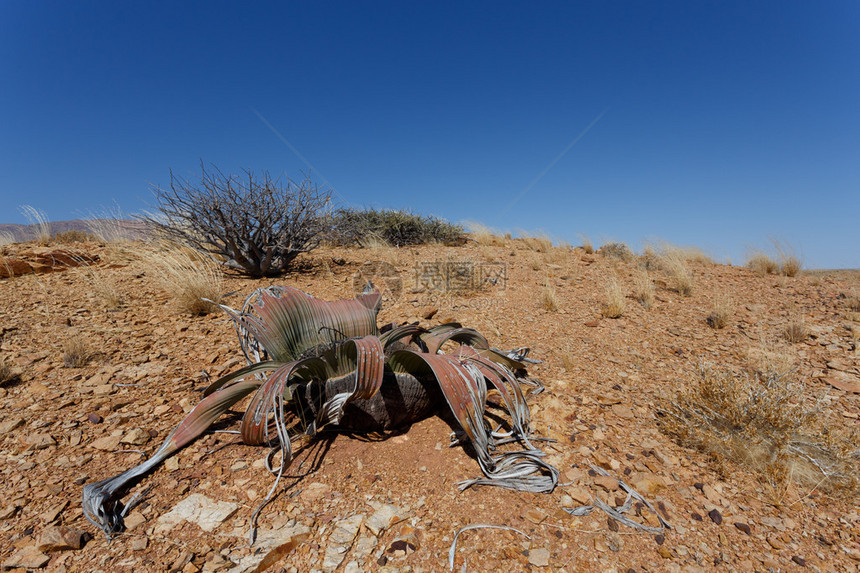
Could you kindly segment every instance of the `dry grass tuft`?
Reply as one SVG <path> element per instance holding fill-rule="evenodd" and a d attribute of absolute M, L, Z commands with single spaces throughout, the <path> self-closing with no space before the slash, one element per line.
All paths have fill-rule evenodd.
<path fill-rule="evenodd" d="M 616 277 L 613 276 L 609 281 L 606 288 L 606 293 L 607 301 L 601 312 L 604 317 L 614 319 L 622 316 L 626 305 L 626 297 Z"/>
<path fill-rule="evenodd" d="M 714 329 L 722 329 L 728 324 L 734 313 L 734 302 L 729 296 L 720 294 L 714 297 L 712 309 L 706 321 L 709 326 Z"/>
<path fill-rule="evenodd" d="M 587 235 L 583 234 L 579 236 L 582 243 L 582 248 L 586 254 L 593 254 L 595 250 L 592 241 Z"/>
<path fill-rule="evenodd" d="M 790 277 L 796 276 L 802 268 L 802 262 L 799 256 L 796 255 L 794 248 L 787 243 L 776 239 L 772 239 L 779 263 L 780 272 L 785 276 Z"/>
<path fill-rule="evenodd" d="M 19 208 L 21 212 L 35 228 L 36 235 L 35 239 L 42 244 L 47 244 L 51 238 L 51 228 L 47 216 L 44 212 L 29 205 L 24 205 Z"/>
<path fill-rule="evenodd" d="M 779 271 L 779 266 L 777 262 L 773 260 L 770 256 L 762 252 L 755 252 L 747 256 L 746 267 L 748 268 L 760 276 L 763 277 L 769 274 L 775 274 Z"/>
<path fill-rule="evenodd" d="M 12 233 L 3 231 L 4 232 L 0 232 L 0 245 L 12 244 L 16 242 L 16 238 Z"/>
<path fill-rule="evenodd" d="M 570 345 L 566 344 L 562 350 L 561 360 L 563 369 L 568 372 L 573 372 L 577 364 L 574 358 L 573 352 Z"/>
<path fill-rule="evenodd" d="M 818 416 L 818 411 L 806 405 L 804 384 L 792 374 L 760 376 L 743 373 L 719 372 L 703 366 L 694 380 L 681 388 L 659 411 L 661 428 L 685 446 L 695 448 L 706 453 L 726 471 L 725 464 L 731 462 L 753 471 L 776 491 L 785 491 L 786 483 L 796 483 L 806 487 L 845 488 L 856 490 L 860 466 L 851 440 L 832 434 Z"/>
<path fill-rule="evenodd" d="M 785 339 L 792 343 L 804 342 L 809 337 L 809 332 L 802 316 L 797 315 L 790 317 L 788 324 L 784 327 L 783 332 Z"/>
<path fill-rule="evenodd" d="M 472 239 L 480 246 L 505 246 L 507 241 L 505 237 L 499 235 L 497 231 L 480 223 L 468 221 L 465 225 L 469 232 Z"/>
<path fill-rule="evenodd" d="M 635 273 L 633 278 L 634 282 L 634 297 L 645 309 L 650 309 L 655 300 L 655 291 L 654 284 L 647 271 L 642 269 Z"/>
<path fill-rule="evenodd" d="M 687 260 L 682 251 L 670 249 L 666 251 L 662 259 L 662 265 L 671 279 L 674 286 L 674 290 L 683 296 L 691 296 L 694 286 L 693 275 L 687 263 Z"/>
<path fill-rule="evenodd" d="M 797 355 L 791 351 L 790 347 L 784 346 L 776 346 L 767 344 L 763 339 L 759 345 L 748 349 L 746 354 L 747 368 L 752 374 L 763 378 L 776 377 L 780 377 L 794 370 L 797 366 Z"/>
<path fill-rule="evenodd" d="M 550 312 L 554 312 L 558 311 L 559 307 L 558 297 L 554 288 L 551 284 L 548 278 L 547 278 L 544 284 L 544 288 L 541 292 L 539 300 L 539 305 L 542 309 Z"/>
<path fill-rule="evenodd" d="M 79 368 L 84 366 L 90 361 L 94 354 L 84 338 L 79 335 L 75 335 L 65 340 L 63 344 L 63 362 L 66 367 L 73 368 Z"/>
<path fill-rule="evenodd" d="M 89 241 L 93 239 L 93 237 L 82 231 L 76 230 L 67 231 L 55 234 L 52 239 L 55 242 L 67 244 L 74 243 L 80 243 Z"/>
<path fill-rule="evenodd" d="M 855 322 L 860 322 L 860 312 L 847 312 L 845 316 L 849 320 Z"/>
<path fill-rule="evenodd" d="M 852 293 L 851 295 L 845 295 L 844 293 L 841 295 L 844 300 L 845 304 L 849 311 L 854 312 L 860 312 L 860 297 Z"/>
<path fill-rule="evenodd" d="M 545 235 L 537 235 L 533 236 L 521 231 L 521 236 L 520 241 L 526 249 L 540 253 L 547 253 L 553 249 L 553 241 Z"/>
<path fill-rule="evenodd" d="M 166 243 L 159 246 L 156 250 L 144 252 L 142 258 L 147 273 L 153 275 L 174 300 L 179 310 L 194 316 L 203 315 L 217 310 L 223 294 L 223 274 L 219 265 L 210 258 L 187 248 L 174 244 Z"/>

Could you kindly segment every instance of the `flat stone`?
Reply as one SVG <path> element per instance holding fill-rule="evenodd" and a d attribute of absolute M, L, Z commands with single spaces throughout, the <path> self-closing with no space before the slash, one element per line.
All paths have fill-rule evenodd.
<path fill-rule="evenodd" d="M 529 550 L 529 563 L 536 567 L 545 567 L 549 566 L 550 551 L 545 548 L 537 548 Z"/>
<path fill-rule="evenodd" d="M 661 489 L 665 487 L 665 483 L 661 477 L 648 472 L 637 472 L 631 476 L 630 485 L 639 493 L 645 495 L 651 495 L 656 493 Z"/>
<path fill-rule="evenodd" d="M 56 441 L 49 433 L 28 433 L 23 437 L 23 441 L 26 445 L 35 450 L 39 450 L 58 445 Z"/>
<path fill-rule="evenodd" d="M 254 551 L 240 560 L 236 566 L 230 569 L 228 573 L 246 573 L 252 571 L 263 571 L 267 570 L 293 552 L 298 545 L 310 537 L 311 531 L 308 527 L 300 524 L 290 527 L 286 527 L 278 529 L 260 529 L 253 547 Z"/>
<path fill-rule="evenodd" d="M 116 436 L 108 435 L 94 440 L 90 443 L 90 447 L 104 451 L 115 451 L 119 446 L 122 436 Z"/>
<path fill-rule="evenodd" d="M 44 529 L 37 545 L 37 549 L 44 552 L 82 549 L 88 538 L 87 534 L 83 531 L 64 526 L 49 526 Z"/>
<path fill-rule="evenodd" d="M 171 511 L 158 518 L 155 529 L 156 533 L 165 533 L 181 522 L 188 521 L 197 525 L 206 532 L 212 531 L 237 511 L 239 507 L 237 503 L 213 500 L 202 494 L 192 494 L 179 502 Z"/>
<path fill-rule="evenodd" d="M 50 560 L 50 557 L 40 551 L 34 546 L 25 546 L 17 551 L 12 555 L 3 563 L 3 567 L 10 569 L 16 568 L 31 569 L 39 569 L 45 567 Z"/>
<path fill-rule="evenodd" d="M 860 394 L 860 379 L 856 376 L 846 374 L 842 372 L 834 371 L 822 379 L 835 388 L 847 392 Z"/>
<path fill-rule="evenodd" d="M 120 441 L 121 443 L 133 445 L 137 445 L 137 446 L 146 444 L 151 438 L 150 434 L 144 429 L 138 427 L 132 429 L 123 436 Z"/>
<path fill-rule="evenodd" d="M 14 417 L 8 418 L 0 422 L 0 435 L 4 435 L 14 430 L 23 425 L 24 425 L 25 421 L 23 417 Z"/>
<path fill-rule="evenodd" d="M 376 502 L 371 504 L 374 507 L 375 511 L 367 520 L 365 524 L 369 531 L 377 536 L 392 525 L 403 518 L 404 510 L 398 506 Z"/>
<path fill-rule="evenodd" d="M 336 570 L 344 560 L 358 533 L 358 531 L 364 521 L 364 515 L 358 514 L 341 520 L 335 525 L 323 558 L 322 569 L 325 573 L 330 573 Z"/>
<path fill-rule="evenodd" d="M 616 479 L 609 476 L 596 476 L 593 481 L 596 485 L 602 488 L 608 492 L 616 491 L 619 487 L 618 481 Z"/>

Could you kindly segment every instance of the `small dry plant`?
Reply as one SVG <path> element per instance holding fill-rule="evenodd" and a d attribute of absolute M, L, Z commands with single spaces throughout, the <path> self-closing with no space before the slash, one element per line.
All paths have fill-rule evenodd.
<path fill-rule="evenodd" d="M 617 278 L 613 276 L 609 281 L 606 288 L 606 295 L 607 301 L 601 312 L 604 317 L 613 319 L 621 317 L 625 309 L 626 299 L 624 292 Z"/>
<path fill-rule="evenodd" d="M 559 308 L 558 296 L 548 277 L 544 282 L 544 287 L 541 292 L 539 300 L 539 307 L 550 312 L 556 312 Z"/>
<path fill-rule="evenodd" d="M 719 294 L 714 297 L 711 311 L 706 320 L 707 324 L 714 329 L 723 329 L 728 324 L 734 313 L 734 301 L 728 296 L 723 294 Z"/>
<path fill-rule="evenodd" d="M 802 260 L 796 253 L 793 247 L 787 243 L 776 239 L 772 239 L 779 263 L 779 270 L 784 276 L 793 277 L 797 275 L 802 268 Z"/>
<path fill-rule="evenodd" d="M 11 232 L 0 231 L 0 245 L 11 244 L 17 242 L 15 237 Z"/>
<path fill-rule="evenodd" d="M 569 344 L 564 346 L 561 357 L 562 366 L 565 371 L 572 372 L 575 368 L 577 364 L 574 358 L 573 352 Z"/>
<path fill-rule="evenodd" d="M 521 241 L 526 249 L 540 253 L 546 253 L 553 249 L 553 242 L 547 235 L 537 235 L 533 236 L 525 232 L 521 232 Z"/>
<path fill-rule="evenodd" d="M 682 250 L 668 249 L 662 257 L 662 264 L 673 284 L 676 291 L 683 296 L 691 296 L 694 285 L 693 275 L 687 263 L 687 259 Z"/>
<path fill-rule="evenodd" d="M 171 296 L 180 310 L 195 316 L 207 314 L 217 309 L 222 297 L 223 289 L 223 274 L 217 262 L 188 248 L 170 243 L 163 243 L 154 250 L 143 252 L 142 258 L 147 273 L 152 275 Z"/>
<path fill-rule="evenodd" d="M 86 365 L 93 357 L 93 353 L 86 341 L 81 335 L 74 335 L 64 341 L 63 346 L 63 362 L 66 367 L 73 368 L 80 368 Z"/>
<path fill-rule="evenodd" d="M 856 449 L 849 439 L 832 434 L 819 418 L 817 408 L 806 405 L 804 385 L 793 372 L 766 376 L 717 371 L 701 365 L 697 377 L 666 401 L 659 411 L 661 429 L 676 438 L 682 445 L 698 449 L 709 455 L 725 471 L 730 471 L 726 464 L 730 462 L 753 471 L 776 491 L 782 490 L 788 481 L 805 487 L 856 488 L 859 464 Z"/>
<path fill-rule="evenodd" d="M 51 238 L 51 228 L 46 214 L 42 211 L 30 205 L 24 205 L 19 208 L 21 212 L 35 228 L 36 240 L 42 244 L 47 244 Z"/>
<path fill-rule="evenodd" d="M 769 274 L 776 274 L 779 269 L 778 263 L 765 253 L 760 251 L 758 252 L 753 252 L 747 256 L 746 267 L 753 271 L 759 276 L 763 277 Z"/>
<path fill-rule="evenodd" d="M 860 296 L 858 296 L 852 292 L 852 294 L 848 295 L 843 294 L 842 296 L 844 299 L 845 304 L 849 311 L 854 312 L 860 312 Z"/>
<path fill-rule="evenodd" d="M 798 314 L 793 314 L 789 319 L 788 324 L 784 327 L 783 332 L 785 339 L 792 343 L 804 342 L 809 337 L 809 331 L 802 316 Z"/>
<path fill-rule="evenodd" d="M 749 348 L 746 353 L 747 368 L 754 375 L 764 378 L 781 376 L 795 369 L 797 365 L 797 357 L 788 346 L 782 346 L 773 344 L 769 344 L 765 341 L 761 340 L 758 346 Z"/>
<path fill-rule="evenodd" d="M 628 261 L 633 259 L 633 253 L 625 243 L 617 242 L 609 242 L 602 245 L 597 251 L 597 253 L 607 258 L 623 261 Z"/>
<path fill-rule="evenodd" d="M 634 297 L 645 309 L 650 309 L 655 300 L 655 291 L 654 284 L 646 269 L 641 269 L 635 273 L 633 278 L 634 282 Z"/>
<path fill-rule="evenodd" d="M 582 245 L 583 251 L 587 254 L 593 254 L 595 250 L 592 242 L 588 235 L 582 234 L 580 238 Z"/>

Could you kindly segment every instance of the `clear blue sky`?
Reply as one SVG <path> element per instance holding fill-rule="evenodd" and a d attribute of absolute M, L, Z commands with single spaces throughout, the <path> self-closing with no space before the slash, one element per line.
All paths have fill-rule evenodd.
<path fill-rule="evenodd" d="M 473 219 L 504 230 L 539 230 L 574 243 L 581 232 L 595 240 L 622 240 L 637 248 L 649 236 L 700 246 L 739 265 L 748 245 L 766 245 L 771 234 L 797 246 L 811 267 L 860 267 L 860 1 L 698 2 L 248 2 L 50 2 L 6 0 L 0 8 L 0 222 L 25 222 L 17 206 L 30 203 L 55 220 L 76 218 L 117 202 L 129 214 L 151 203 L 150 184 L 168 184 L 169 170 L 193 176 L 202 160 L 232 172 L 245 167 L 298 177 L 311 166 L 318 181 L 330 183 L 345 205 L 408 208 L 458 221 Z"/>

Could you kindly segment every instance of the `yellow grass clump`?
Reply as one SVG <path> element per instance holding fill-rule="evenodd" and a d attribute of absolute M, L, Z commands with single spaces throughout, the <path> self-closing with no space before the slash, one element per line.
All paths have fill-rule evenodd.
<path fill-rule="evenodd" d="M 555 290 L 548 278 L 545 282 L 539 298 L 539 306 L 544 310 L 551 312 L 556 312 L 559 308 L 559 301 Z"/>
<path fill-rule="evenodd" d="M 809 334 L 805 321 L 802 316 L 796 315 L 789 318 L 789 322 L 784 326 L 783 333 L 785 339 L 792 343 L 802 342 L 808 338 Z"/>
<path fill-rule="evenodd" d="M 471 221 L 466 221 L 465 225 L 470 234 L 471 239 L 481 246 L 505 246 L 507 241 L 505 237 L 499 235 L 497 231 L 480 223 Z"/>
<path fill-rule="evenodd" d="M 582 244 L 581 246 L 583 250 L 586 254 L 593 254 L 595 250 L 592 242 L 588 235 L 582 234 L 580 238 Z"/>
<path fill-rule="evenodd" d="M 74 335 L 65 340 L 63 344 L 63 362 L 66 367 L 73 368 L 79 368 L 84 366 L 90 361 L 93 356 L 93 352 L 84 338 L 79 335 Z"/>
<path fill-rule="evenodd" d="M 125 302 L 124 296 L 114 280 L 108 275 L 105 269 L 101 269 L 88 264 L 84 264 L 76 269 L 78 273 L 88 285 L 93 293 L 94 293 L 104 302 L 108 309 L 113 310 L 120 308 Z"/>
<path fill-rule="evenodd" d="M 46 214 L 42 211 L 30 205 L 24 205 L 19 208 L 22 213 L 35 228 L 36 240 L 42 244 L 47 244 L 51 238 L 51 227 Z"/>
<path fill-rule="evenodd" d="M 144 252 L 142 258 L 146 272 L 154 277 L 175 301 L 177 308 L 181 311 L 195 316 L 207 314 L 217 309 L 223 294 L 223 274 L 219 264 L 210 258 L 185 247 L 168 243 L 161 243 L 156 249 Z"/>
<path fill-rule="evenodd" d="M 694 282 L 692 272 L 682 251 L 669 249 L 665 254 L 662 259 L 664 267 L 672 282 L 676 291 L 683 296 L 690 296 L 693 291 Z"/>
<path fill-rule="evenodd" d="M 617 278 L 613 276 L 609 281 L 606 288 L 606 296 L 607 300 L 601 312 L 604 317 L 611 318 L 618 318 L 622 316 L 625 309 L 626 301 L 625 295 Z"/>

